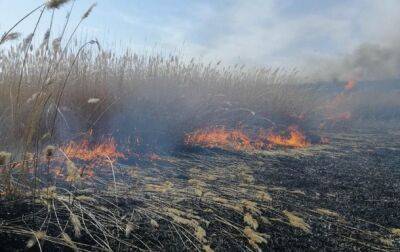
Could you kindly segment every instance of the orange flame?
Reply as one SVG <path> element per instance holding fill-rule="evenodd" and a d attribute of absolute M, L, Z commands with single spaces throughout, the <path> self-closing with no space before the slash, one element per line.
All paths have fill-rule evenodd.
<path fill-rule="evenodd" d="M 334 124 L 341 121 L 345 121 L 350 120 L 352 116 L 350 112 L 347 111 L 343 112 L 339 112 L 337 111 L 339 106 L 346 101 L 349 97 L 349 92 L 345 91 L 350 91 L 354 88 L 358 81 L 354 80 L 350 80 L 344 85 L 344 90 L 335 96 L 332 100 L 327 102 L 326 107 L 326 117 L 327 121 L 331 124 Z M 321 124 L 321 128 L 325 126 L 326 122 Z"/>
<path fill-rule="evenodd" d="M 357 83 L 357 81 L 355 80 L 349 80 L 346 84 L 344 88 L 346 89 L 344 90 L 348 90 L 348 91 L 353 89 Z"/>
<path fill-rule="evenodd" d="M 268 134 L 268 141 L 273 145 L 274 145 L 297 148 L 302 148 L 307 147 L 311 145 L 310 142 L 307 141 L 305 136 L 294 126 L 291 126 L 288 128 L 289 132 L 289 136 L 287 137 L 282 136 L 278 134 L 274 134 L 272 133 Z"/>
<path fill-rule="evenodd" d="M 115 162 L 117 159 L 126 157 L 125 155 L 117 150 L 117 144 L 113 138 L 109 138 L 102 142 L 102 143 L 91 145 L 88 140 L 84 140 L 79 143 L 73 141 L 69 142 L 66 146 L 60 148 L 69 159 L 73 159 L 85 162 L 84 167 L 80 169 L 81 175 L 85 175 L 87 177 L 93 177 L 94 173 L 93 169 L 96 167 L 101 168 L 101 165 L 108 164 Z"/>
<path fill-rule="evenodd" d="M 305 136 L 294 126 L 288 127 L 289 135 L 287 137 L 272 133 L 265 133 L 265 131 L 261 130 L 258 135 L 253 138 L 241 130 L 237 129 L 232 130 L 228 130 L 223 127 L 221 128 L 210 128 L 198 130 L 190 134 L 187 134 L 185 140 L 185 144 L 193 146 L 200 146 L 209 148 L 218 147 L 216 148 L 239 150 L 256 150 L 272 148 L 276 146 L 295 148 L 309 147 L 311 143 L 307 141 Z"/>
<path fill-rule="evenodd" d="M 117 146 L 115 140 L 112 138 L 108 138 L 103 142 L 99 144 L 95 144 L 94 146 L 90 146 L 89 141 L 84 139 L 81 143 L 77 143 L 72 141 L 65 146 L 61 148 L 68 158 L 73 158 L 78 159 L 84 161 L 93 161 L 97 160 L 108 159 L 115 160 L 119 158 L 124 158 L 124 154 L 117 151 Z"/>

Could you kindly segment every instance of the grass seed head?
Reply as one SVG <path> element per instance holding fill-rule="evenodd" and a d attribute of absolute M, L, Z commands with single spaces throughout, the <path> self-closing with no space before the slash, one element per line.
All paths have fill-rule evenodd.
<path fill-rule="evenodd" d="M 71 0 L 47 0 L 46 5 L 47 8 L 50 9 L 56 9 L 60 8 L 63 5 L 70 1 Z"/>
<path fill-rule="evenodd" d="M 34 33 L 29 34 L 25 39 L 24 37 L 23 44 L 23 49 L 26 49 L 31 43 L 34 36 Z"/>
<path fill-rule="evenodd" d="M 327 216 L 332 217 L 339 217 L 339 214 L 330 210 L 321 208 L 318 208 L 315 210 L 318 214 Z"/>
<path fill-rule="evenodd" d="M 255 231 L 250 227 L 249 228 L 248 226 L 244 228 L 243 232 L 248 239 L 249 243 L 252 247 L 258 251 L 261 251 L 259 244 L 265 243 L 266 245 L 267 241 L 267 238 L 269 238 L 269 236 L 265 234 L 259 233 Z"/>
<path fill-rule="evenodd" d="M 380 241 L 384 246 L 389 247 L 393 247 L 394 245 L 393 240 L 388 239 L 384 238 L 379 238 Z"/>
<path fill-rule="evenodd" d="M 214 250 L 209 246 L 211 245 L 203 245 L 203 248 L 204 252 L 214 252 Z"/>
<path fill-rule="evenodd" d="M 97 3 L 93 3 L 95 4 L 92 4 L 89 8 L 84 14 L 82 17 L 82 19 L 86 19 L 97 5 Z"/>
<path fill-rule="evenodd" d="M 72 226 L 73 224 L 74 233 L 75 237 L 79 238 L 81 235 L 81 227 L 82 229 L 81 223 L 78 217 L 78 216 L 73 213 L 70 213 L 70 219 Z"/>
<path fill-rule="evenodd" d="M 78 251 L 78 249 L 76 245 L 71 238 L 67 233 L 63 232 L 61 235 L 62 239 L 69 247 L 73 249 L 73 251 Z"/>
<path fill-rule="evenodd" d="M 272 197 L 267 192 L 259 191 L 257 193 L 257 199 L 258 199 L 262 201 L 267 202 L 272 201 Z"/>
<path fill-rule="evenodd" d="M 39 241 L 45 238 L 46 237 L 46 233 L 43 231 L 35 231 L 34 233 L 33 231 L 33 236 L 29 239 L 26 245 L 27 248 L 32 248 L 37 242 L 38 241 Z"/>
<path fill-rule="evenodd" d="M 153 219 L 151 219 L 150 222 L 151 226 L 155 228 L 159 228 L 159 226 L 158 222 Z"/>
<path fill-rule="evenodd" d="M 79 180 L 80 180 L 81 177 L 78 169 L 75 165 L 71 160 L 67 160 L 66 162 L 67 170 L 67 176 L 66 180 L 70 182 L 75 182 Z"/>
<path fill-rule="evenodd" d="M 11 159 L 11 155 L 12 157 L 11 153 L 7 152 L 0 152 L 0 166 L 3 165 L 5 165 L 9 163 Z"/>
<path fill-rule="evenodd" d="M 57 38 L 53 40 L 52 43 L 52 47 L 54 51 L 54 52 L 58 52 L 61 51 L 61 38 Z"/>
<path fill-rule="evenodd" d="M 13 32 L 11 33 L 5 34 L 1 37 L 0 44 L 2 44 L 8 41 L 10 41 L 17 40 L 20 36 L 21 34 L 17 32 Z"/>
<path fill-rule="evenodd" d="M 248 213 L 247 212 L 244 216 L 244 219 L 243 219 L 245 223 L 249 225 L 255 230 L 257 230 L 258 226 L 258 223 L 256 219 L 254 219 L 252 215 Z"/>
<path fill-rule="evenodd" d="M 132 222 L 128 222 L 126 225 L 125 232 L 125 236 L 128 238 L 134 229 L 134 226 Z"/>
<path fill-rule="evenodd" d="M 206 237 L 206 232 L 202 227 L 198 225 L 199 226 L 196 226 L 195 230 L 195 234 L 198 240 L 203 243 L 207 242 Z"/>
<path fill-rule="evenodd" d="M 285 210 L 283 213 L 288 219 L 291 226 L 301 229 L 305 232 L 308 233 L 310 232 L 310 226 L 300 217 L 299 217 L 293 213 Z"/>
<path fill-rule="evenodd" d="M 400 237 L 400 228 L 392 228 L 391 231 L 391 233 L 395 236 Z"/>

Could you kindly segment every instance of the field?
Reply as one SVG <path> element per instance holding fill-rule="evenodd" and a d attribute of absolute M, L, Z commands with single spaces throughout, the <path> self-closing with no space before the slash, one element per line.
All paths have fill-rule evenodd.
<path fill-rule="evenodd" d="M 195 59 L 185 60 L 175 55 L 140 55 L 128 49 L 122 53 L 102 48 L 96 39 L 81 42 L 75 39 L 79 26 L 92 13 L 93 4 L 69 34 L 53 34 L 51 23 L 42 40 L 35 29 L 20 42 L 16 42 L 21 35 L 11 29 L 0 38 L 0 246 L 4 251 L 137 251 L 269 251 L 296 250 L 371 251 L 400 251 L 400 127 L 400 80 L 365 81 L 354 79 L 307 84 L 294 70 L 262 68 L 257 69 L 239 65 L 227 66 L 220 62 L 204 63 Z M 52 0 L 32 11 L 40 14 L 37 21 L 39 25 L 42 16 L 69 2 Z M 65 27 L 71 24 L 67 15 Z"/>
<path fill-rule="evenodd" d="M 32 230 L 42 229 L 47 231 L 47 235 L 39 238 L 45 248 L 62 249 L 61 244 L 77 249 L 109 248 L 153 250 L 201 250 L 207 245 L 217 251 L 226 250 L 237 251 L 252 250 L 258 247 L 264 250 L 300 249 L 365 250 L 396 250 L 400 248 L 399 227 L 399 214 L 400 142 L 392 140 L 399 139 L 400 130 L 394 129 L 387 132 L 370 131 L 341 133 L 335 132 L 326 133 L 332 142 L 303 149 L 257 151 L 252 153 L 227 151 L 219 149 L 191 148 L 186 147 L 164 156 L 140 157 L 114 164 L 115 181 L 111 175 L 79 182 L 68 190 L 58 183 L 58 188 L 46 190 L 36 199 L 35 210 L 29 200 L 2 201 L 1 247 L 12 250 L 24 248 L 32 235 Z M 77 235 L 74 225 L 69 222 L 74 215 L 79 221 L 79 239 L 74 238 L 75 243 L 68 243 L 61 233 L 66 232 Z M 107 175 L 111 173 L 108 166 L 103 172 Z M 253 227 L 256 231 L 245 230 L 247 226 Z"/>

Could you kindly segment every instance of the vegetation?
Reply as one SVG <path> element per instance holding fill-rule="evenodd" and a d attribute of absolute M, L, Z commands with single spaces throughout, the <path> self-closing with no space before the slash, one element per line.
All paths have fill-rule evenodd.
<path fill-rule="evenodd" d="M 269 247 L 280 248 L 278 235 L 291 242 L 289 235 L 298 235 L 303 242 L 312 241 L 315 249 L 319 242 L 328 241 L 331 249 L 350 248 L 355 244 L 365 249 L 392 249 L 399 232 L 397 224 L 386 227 L 359 219 L 341 215 L 344 209 L 328 209 L 332 202 L 324 198 L 323 204 L 316 204 L 312 192 L 304 192 L 293 185 L 267 186 L 260 176 L 276 166 L 281 169 L 288 168 L 284 162 L 305 160 L 310 163 L 309 156 L 320 155 L 323 161 L 325 153 L 338 151 L 322 145 L 328 142 L 314 132 L 321 133 L 321 129 L 346 127 L 353 122 L 399 119 L 397 94 L 383 92 L 372 104 L 364 101 L 375 92 L 347 88 L 343 82 L 336 90 L 326 91 L 327 83 L 313 84 L 298 83 L 296 72 L 277 69 L 249 69 L 243 66 L 223 66 L 220 62 L 206 64 L 195 60 L 181 61 L 178 56 L 140 55 L 130 50 L 118 54 L 102 48 L 96 39 L 80 42 L 74 38 L 80 26 L 94 9 L 94 4 L 85 12 L 71 34 L 66 34 L 66 27 L 71 25 L 68 14 L 61 34 L 54 34 L 52 20 L 45 34 L 38 34 L 37 29 L 44 15 L 55 15 L 57 8 L 66 7 L 72 13 L 75 0 L 50 0 L 34 9 L 0 38 L 0 151 L 0 246 L 8 249 L 23 249 L 12 243 L 24 239 L 23 247 L 38 250 L 70 249 L 83 251 L 98 250 L 186 250 L 190 251 L 237 250 L 261 250 Z M 19 39 L 18 25 L 34 13 L 40 13 L 32 32 L 16 45 L 12 41 Z M 323 240 L 316 232 L 329 233 L 331 225 L 335 227 L 335 238 Z M 295 147 L 318 148 L 313 150 L 287 150 Z M 37 46 L 34 42 L 41 35 L 43 40 Z M 291 178 L 282 182 L 294 183 Z M 340 160 L 345 165 L 347 156 Z"/>

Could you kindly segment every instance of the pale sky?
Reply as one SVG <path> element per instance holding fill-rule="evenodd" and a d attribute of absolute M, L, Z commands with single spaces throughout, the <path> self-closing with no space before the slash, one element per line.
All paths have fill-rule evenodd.
<path fill-rule="evenodd" d="M 284 1 L 272 0 L 198 0 L 186 1 L 160 0 L 156 1 L 122 0 L 97 0 L 97 6 L 90 17 L 81 26 L 81 37 L 96 38 L 106 47 L 129 47 L 139 52 L 147 52 L 152 51 L 168 53 L 177 53 L 207 61 L 221 61 L 227 64 L 243 63 L 247 65 L 295 67 L 300 69 L 317 58 L 331 58 L 340 57 L 351 52 L 362 43 L 386 44 L 398 38 L 400 19 L 400 0 L 288 0 Z M 3 32 L 26 13 L 44 1 L 42 0 L 0 0 L 0 32 Z M 86 0 L 77 0 L 72 16 L 72 24 L 76 23 L 88 7 L 96 1 Z M 56 11 L 56 26 L 60 31 L 61 23 L 65 20 L 66 10 L 70 8 L 70 3 Z M 32 30 L 37 14 L 21 25 L 17 30 L 27 34 Z M 51 15 L 50 11 L 46 11 L 45 24 Z M 46 30 L 42 25 L 41 30 Z"/>

